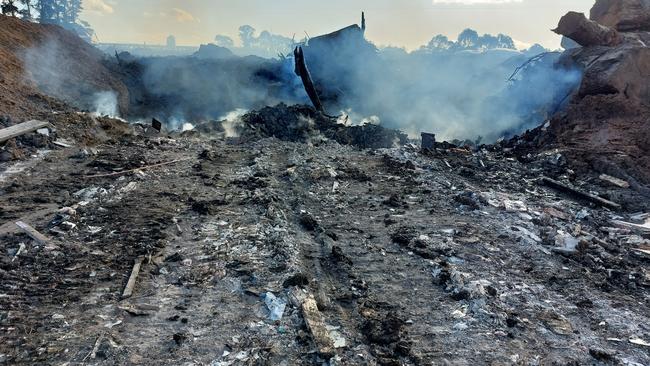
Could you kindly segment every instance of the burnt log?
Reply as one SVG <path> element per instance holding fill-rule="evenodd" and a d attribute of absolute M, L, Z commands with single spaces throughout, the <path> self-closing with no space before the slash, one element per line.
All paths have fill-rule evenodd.
<path fill-rule="evenodd" d="M 323 107 L 306 64 L 304 55 L 302 47 L 296 47 L 294 51 L 295 69 L 296 75 L 300 77 L 302 81 L 304 87 L 315 109 L 319 111 L 324 113 Z"/>
<path fill-rule="evenodd" d="M 562 17 L 557 28 L 553 30 L 557 34 L 565 36 L 573 40 L 582 46 L 586 47 L 593 46 L 608 46 L 613 47 L 619 45 L 623 42 L 623 36 L 616 30 L 599 24 L 592 20 L 587 19 L 583 13 L 574 12 L 570 12 Z"/>

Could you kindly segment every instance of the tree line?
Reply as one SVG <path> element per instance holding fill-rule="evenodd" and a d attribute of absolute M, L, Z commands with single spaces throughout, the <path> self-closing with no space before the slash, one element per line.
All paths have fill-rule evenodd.
<path fill-rule="evenodd" d="M 57 24 L 74 31 L 82 37 L 90 40 L 93 32 L 88 23 L 80 20 L 79 16 L 83 9 L 83 0 L 0 0 L 0 8 L 3 15 L 10 16 L 19 17 L 26 20 L 50 24 Z"/>

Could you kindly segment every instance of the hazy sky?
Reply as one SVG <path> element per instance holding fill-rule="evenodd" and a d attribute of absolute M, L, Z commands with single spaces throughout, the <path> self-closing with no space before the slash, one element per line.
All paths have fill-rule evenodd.
<path fill-rule="evenodd" d="M 522 44 L 540 43 L 549 48 L 558 48 L 560 39 L 549 30 L 555 27 L 561 15 L 570 10 L 588 13 L 595 0 L 350 0 L 84 0 L 86 9 L 82 17 L 93 26 L 100 42 L 118 42 L 163 44 L 168 34 L 176 35 L 178 45 L 197 45 L 211 42 L 217 34 L 229 35 L 238 43 L 237 29 L 243 24 L 249 24 L 259 31 L 266 30 L 290 37 L 295 34 L 297 39 L 303 38 L 305 32 L 312 36 L 326 33 L 348 25 L 360 22 L 360 12 L 365 9 L 368 23 L 367 38 L 379 45 L 393 45 L 413 49 L 425 44 L 436 34 L 444 34 L 453 39 L 464 29 L 470 27 L 481 33 L 501 33 L 508 34 Z"/>

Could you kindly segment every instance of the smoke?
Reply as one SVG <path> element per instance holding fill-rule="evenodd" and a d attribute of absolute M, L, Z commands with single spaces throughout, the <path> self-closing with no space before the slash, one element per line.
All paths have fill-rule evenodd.
<path fill-rule="evenodd" d="M 242 125 L 241 117 L 246 114 L 248 110 L 240 108 L 223 115 L 219 120 L 223 121 L 222 126 L 224 128 L 226 137 L 232 137 L 234 138 L 239 137 L 239 130 Z"/>
<path fill-rule="evenodd" d="M 359 120 L 360 116 L 374 116 L 373 121 L 379 120 L 383 126 L 400 129 L 413 137 L 419 136 L 420 132 L 432 132 L 444 139 L 475 139 L 480 136 L 486 141 L 493 141 L 503 136 L 509 136 L 541 124 L 559 109 L 560 105 L 577 86 L 581 78 L 580 71 L 555 67 L 558 55 L 546 57 L 520 72 L 517 79 L 507 82 L 516 67 L 525 63 L 531 55 L 511 48 L 498 48 L 510 44 L 506 35 L 478 37 L 476 32 L 464 31 L 457 43 L 436 38 L 426 47 L 411 53 L 394 48 L 378 49 L 364 39 L 360 30 L 352 29 L 338 33 L 335 40 L 326 38 L 311 40 L 305 48 L 306 61 L 316 82 L 322 89 L 321 94 L 328 110 L 352 109 L 350 119 Z"/>
<path fill-rule="evenodd" d="M 192 122 L 219 119 L 230 112 L 242 108 L 250 110 L 276 104 L 280 102 L 295 103 L 304 102 L 306 98 L 290 96 L 298 94 L 299 89 L 294 93 L 287 92 L 283 79 L 282 65 L 279 61 L 252 57 L 220 59 L 200 59 L 193 57 L 158 57 L 137 60 L 134 67 L 142 71 L 131 84 L 138 85 L 130 94 L 137 95 L 139 103 L 132 105 L 131 112 L 132 117 L 155 117 L 162 121 L 171 121 Z"/>
<path fill-rule="evenodd" d="M 50 95 L 59 96 L 66 94 L 65 89 L 66 73 L 65 66 L 68 62 L 63 56 L 60 51 L 60 45 L 56 40 L 50 39 L 39 46 L 27 49 L 22 56 L 26 80 L 36 84 L 40 90 Z"/>
<path fill-rule="evenodd" d="M 342 110 L 339 122 L 354 125 L 372 123 L 402 130 L 415 138 L 422 132 L 431 132 L 444 139 L 476 139 L 480 136 L 487 142 L 512 135 L 541 124 L 557 111 L 581 80 L 580 71 L 556 67 L 557 55 L 550 55 L 522 70 L 514 80 L 507 81 L 515 69 L 526 62 L 539 47 L 527 53 L 514 50 L 514 42 L 507 36 L 479 35 L 473 31 L 465 30 L 456 42 L 438 36 L 420 49 L 410 53 L 397 48 L 378 49 L 366 40 L 359 28 L 351 27 L 337 33 L 335 37 L 315 37 L 304 45 L 306 61 L 327 111 L 331 114 Z M 301 81 L 294 73 L 294 61 L 291 57 L 272 60 L 249 56 L 224 59 L 200 59 L 189 57 L 146 58 L 138 61 L 143 71 L 141 77 L 144 110 L 134 111 L 140 117 L 155 116 L 173 129 L 182 127 L 182 123 L 225 119 L 229 137 L 237 135 L 237 117 L 229 112 L 257 109 L 282 102 L 288 104 L 309 103 Z"/>
<path fill-rule="evenodd" d="M 94 104 L 93 113 L 97 116 L 107 116 L 115 118 L 119 116 L 118 108 L 118 104 L 117 93 L 110 91 L 104 91 L 93 94 Z"/>
<path fill-rule="evenodd" d="M 21 54 L 26 82 L 36 85 L 43 93 L 61 100 L 83 110 L 89 110 L 97 115 L 119 117 L 119 110 L 118 95 L 113 89 L 118 83 L 117 79 L 102 65 L 101 53 L 85 43 L 81 40 L 75 40 L 73 35 L 67 34 L 63 37 L 71 37 L 62 41 L 54 36 L 45 40 L 37 46 L 27 49 Z"/>
<path fill-rule="evenodd" d="M 505 35 L 491 36 L 465 30 L 457 42 L 439 36 L 417 51 L 409 52 L 396 48 L 379 49 L 365 39 L 359 27 L 349 27 L 330 36 L 312 38 L 304 45 L 306 61 L 327 111 L 333 113 L 344 111 L 338 122 L 354 125 L 371 123 L 399 129 L 416 138 L 420 132 L 432 132 L 445 139 L 476 139 L 479 135 L 486 141 L 493 141 L 503 136 L 509 136 L 543 123 L 560 108 L 580 82 L 581 72 L 556 66 L 557 54 L 546 57 L 522 70 L 514 81 L 507 81 L 514 69 L 530 58 L 531 54 L 514 50 L 512 40 Z M 118 68 L 124 84 L 128 85 L 130 96 L 129 119 L 137 119 L 154 117 L 166 123 L 169 129 L 189 128 L 186 124 L 215 120 L 226 120 L 227 136 L 237 136 L 238 117 L 246 111 L 283 103 L 289 104 L 310 103 L 299 79 L 294 73 L 293 58 L 268 59 L 252 56 L 223 59 L 202 59 L 195 57 L 166 57 L 138 58 L 122 55 L 113 67 Z M 118 94 L 106 87 L 99 87 L 92 81 L 99 78 L 87 69 L 85 75 L 75 71 L 85 69 L 72 50 L 62 50 L 57 42 L 50 40 L 24 53 L 26 76 L 46 93 L 102 115 L 118 116 Z M 250 37 L 246 39 L 251 45 L 267 38 L 270 45 L 289 41 L 272 37 Z"/>

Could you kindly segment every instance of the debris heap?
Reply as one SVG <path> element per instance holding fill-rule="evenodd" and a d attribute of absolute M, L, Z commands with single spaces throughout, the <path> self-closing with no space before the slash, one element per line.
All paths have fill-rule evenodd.
<path fill-rule="evenodd" d="M 274 137 L 287 141 L 312 141 L 325 138 L 333 140 L 346 145 L 352 145 L 364 148 L 388 148 L 407 143 L 407 136 L 396 130 L 387 129 L 378 125 L 370 124 L 350 126 L 340 123 L 334 118 L 327 116 L 311 107 L 303 105 L 297 105 L 289 106 L 282 103 L 273 107 L 267 107 L 248 113 L 242 117 L 241 131 L 243 136 L 254 137 Z"/>

